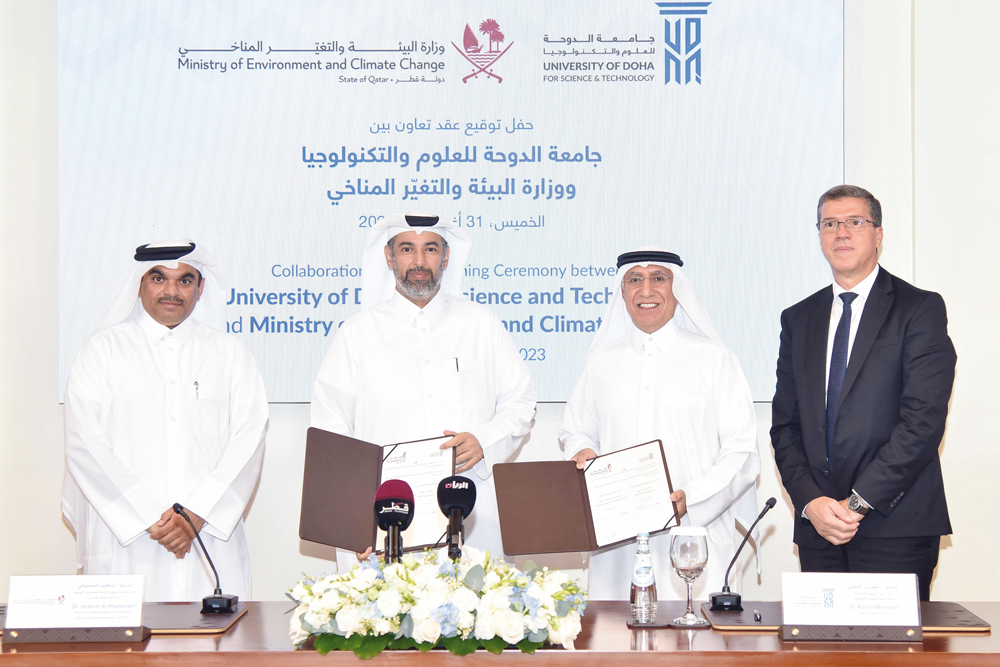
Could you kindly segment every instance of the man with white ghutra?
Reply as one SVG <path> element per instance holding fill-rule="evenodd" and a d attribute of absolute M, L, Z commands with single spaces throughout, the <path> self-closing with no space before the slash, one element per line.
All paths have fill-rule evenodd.
<path fill-rule="evenodd" d="M 216 581 L 203 552 L 192 543 L 197 539 L 191 525 L 172 508 L 179 502 L 199 532 L 218 570 L 223 592 L 250 600 L 251 568 L 242 518 L 261 472 L 268 407 L 263 382 L 250 352 L 225 330 L 225 291 L 219 280 L 215 261 L 205 249 L 189 241 L 167 241 L 137 247 L 132 273 L 100 327 L 84 344 L 71 369 L 64 405 L 66 461 L 62 508 L 77 537 L 78 568 L 85 574 L 144 574 L 146 601 L 194 601 L 213 591 Z"/>
<path fill-rule="evenodd" d="M 687 280 L 679 255 L 647 245 L 619 256 L 609 306 L 589 351 L 586 364 L 567 405 L 560 435 L 567 457 L 583 469 L 589 459 L 657 439 L 661 440 L 675 490 L 670 499 L 676 503 L 681 525 L 707 527 L 709 560 L 704 573 L 695 583 L 695 597 L 706 598 L 708 592 L 719 589 L 742 535 L 736 530 L 735 521 L 748 528 L 757 516 L 755 483 L 760 466 L 756 440 L 756 422 L 750 389 L 735 354 L 725 345 Z M 632 542 L 594 552 L 590 560 L 588 589 L 592 600 L 628 600 L 635 546 Z M 686 585 L 671 574 L 669 532 L 651 536 L 650 545 L 659 599 L 686 599 Z M 741 566 L 737 561 L 729 579 L 734 590 L 740 590 Z"/>
<path fill-rule="evenodd" d="M 314 385 L 311 412 L 311 426 L 381 445 L 449 435 L 441 449 L 455 449 L 456 473 L 470 478 L 477 487 L 476 506 L 465 525 L 468 544 L 497 558 L 503 554 L 492 467 L 507 460 L 526 437 L 535 411 L 535 389 L 527 367 L 499 317 L 488 308 L 462 297 L 461 283 L 472 243 L 454 222 L 429 213 L 412 212 L 387 216 L 372 228 L 363 254 L 361 312 L 346 320 L 330 345 Z M 341 570 L 356 563 L 355 555 L 338 549 L 338 563 Z"/>

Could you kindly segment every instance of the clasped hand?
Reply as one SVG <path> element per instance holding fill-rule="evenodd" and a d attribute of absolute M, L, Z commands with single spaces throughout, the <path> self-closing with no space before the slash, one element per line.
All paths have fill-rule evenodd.
<path fill-rule="evenodd" d="M 847 499 L 837 501 L 829 497 L 820 497 L 812 500 L 806 505 L 805 514 L 816 530 L 824 539 L 835 545 L 841 545 L 847 543 L 855 536 L 863 516 L 847 508 Z"/>
<path fill-rule="evenodd" d="M 195 532 L 183 517 L 171 508 L 163 513 L 158 521 L 147 529 L 151 539 L 155 540 L 178 559 L 183 559 L 186 554 L 190 552 L 192 543 L 195 539 Z M 205 523 L 203 519 L 189 510 L 185 510 L 199 532 Z"/>

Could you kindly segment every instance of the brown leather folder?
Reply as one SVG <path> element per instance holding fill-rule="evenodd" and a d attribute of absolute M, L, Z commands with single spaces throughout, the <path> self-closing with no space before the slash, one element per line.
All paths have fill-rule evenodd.
<path fill-rule="evenodd" d="M 380 483 L 383 450 L 380 446 L 315 428 L 308 428 L 307 435 L 299 534 L 301 539 L 362 553 L 375 542 L 376 530 L 372 508 L 375 495 Z"/>
<path fill-rule="evenodd" d="M 578 470 L 573 460 L 495 464 L 493 468 L 504 553 L 511 555 L 592 551 L 632 541 L 624 540 L 599 548 L 596 538 L 584 470 Z M 674 492 L 664 456 L 668 488 Z M 598 457 L 588 463 L 592 465 L 604 457 Z M 655 440 L 659 444 L 662 457 L 662 443 Z"/>
<path fill-rule="evenodd" d="M 299 534 L 301 539 L 349 550 L 359 553 L 377 545 L 378 530 L 374 519 L 373 500 L 381 483 L 383 461 L 394 450 L 394 445 L 381 446 L 316 428 L 308 428 L 307 435 Z M 416 544 L 404 547 L 404 551 L 418 551 L 430 545 Z M 427 440 L 447 440 L 447 437 L 438 436 Z M 397 442 L 395 446 L 424 441 Z M 455 450 L 451 449 L 453 475 Z"/>

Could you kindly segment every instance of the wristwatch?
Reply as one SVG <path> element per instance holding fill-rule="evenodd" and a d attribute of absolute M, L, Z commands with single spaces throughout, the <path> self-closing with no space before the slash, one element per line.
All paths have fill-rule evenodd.
<path fill-rule="evenodd" d="M 862 515 L 866 515 L 872 509 L 864 503 L 861 498 L 856 492 L 852 492 L 848 500 L 848 509 Z"/>

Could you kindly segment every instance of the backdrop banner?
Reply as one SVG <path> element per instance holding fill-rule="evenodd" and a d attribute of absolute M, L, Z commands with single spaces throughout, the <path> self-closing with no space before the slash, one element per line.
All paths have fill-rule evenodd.
<path fill-rule="evenodd" d="M 316 371 L 338 327 L 360 307 L 361 252 L 370 227 L 390 212 L 429 211 L 456 221 L 474 244 L 462 286 L 465 297 L 490 306 L 501 317 L 532 371 L 540 401 L 567 400 L 608 301 L 617 254 L 650 243 L 676 252 L 721 335 L 740 358 L 756 401 L 772 399 L 781 310 L 831 281 L 814 229 L 816 200 L 828 187 L 843 182 L 843 0 L 713 0 L 709 2 L 510 0 L 495 2 L 268 0 L 62 0 L 59 5 L 60 129 L 60 388 L 82 343 L 101 321 L 130 269 L 135 246 L 155 240 L 191 237 L 218 258 L 228 299 L 227 328 L 250 348 L 261 368 L 271 402 L 308 402 Z"/>

